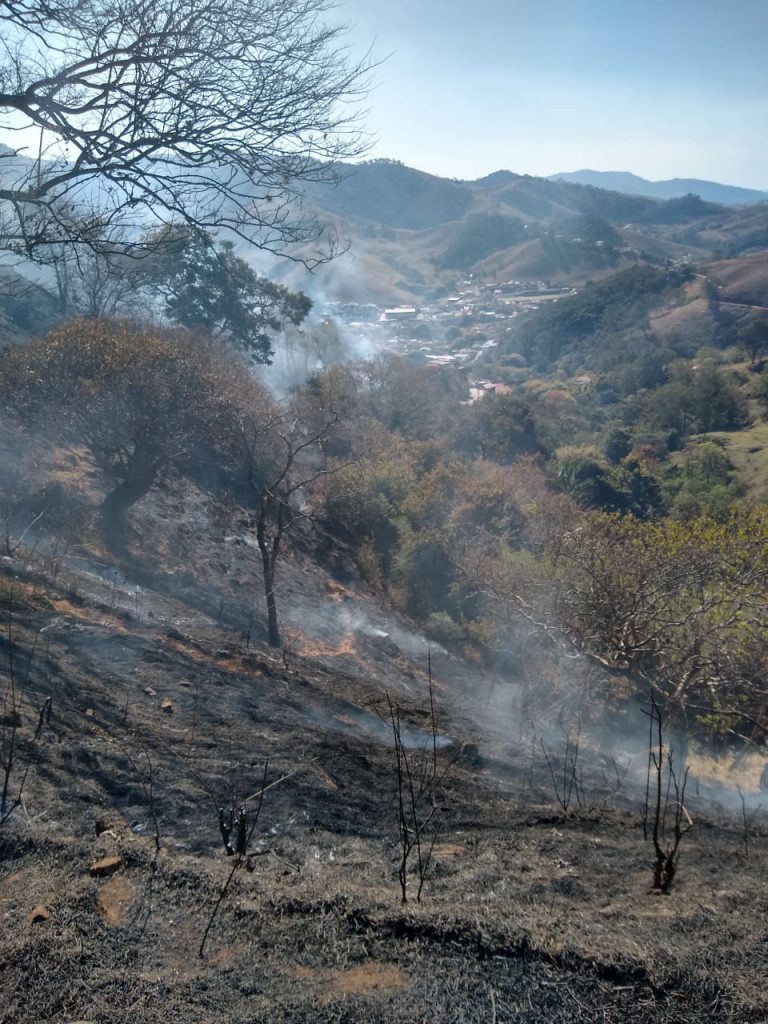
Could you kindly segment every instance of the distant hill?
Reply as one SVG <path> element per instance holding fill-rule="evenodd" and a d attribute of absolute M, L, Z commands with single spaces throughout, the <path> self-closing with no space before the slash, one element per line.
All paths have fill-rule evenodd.
<path fill-rule="evenodd" d="M 768 191 L 757 190 L 722 184 L 705 180 L 676 178 L 662 181 L 651 181 L 628 172 L 609 172 L 584 169 L 576 171 L 560 173 L 550 176 L 548 180 L 569 182 L 632 195 L 639 195 L 663 199 L 675 199 L 692 193 L 709 202 L 727 205 L 746 205 L 768 201 Z"/>
<path fill-rule="evenodd" d="M 296 201 L 296 216 L 317 225 L 345 247 L 346 254 L 309 274 L 300 262 L 275 258 L 244 245 L 241 251 L 258 269 L 295 288 L 303 288 L 316 298 L 412 304 L 454 290 L 468 277 L 489 281 L 547 281 L 579 286 L 638 264 L 656 267 L 736 258 L 768 250 L 768 201 L 746 206 L 747 200 L 768 199 L 768 194 L 693 180 L 652 184 L 634 176 L 586 172 L 543 178 L 500 170 L 474 181 L 442 178 L 407 166 L 398 161 L 380 159 L 342 167 L 338 185 L 307 183 L 304 196 Z M 24 170 L 29 162 L 0 146 L 0 179 Z M 592 176 L 587 184 L 575 180 L 581 173 Z M 658 195 L 638 194 L 649 185 Z"/>
<path fill-rule="evenodd" d="M 310 184 L 307 192 L 327 210 L 347 217 L 395 228 L 425 230 L 462 217 L 473 204 L 473 190 L 463 183 L 442 178 L 410 168 L 396 161 L 379 160 L 343 168 L 343 177 L 337 186 L 329 188 L 323 184 Z"/>
<path fill-rule="evenodd" d="M 659 264 L 669 260 L 704 260 L 727 254 L 724 249 L 737 240 L 728 227 L 734 209 L 687 197 L 667 201 L 500 170 L 475 181 L 443 179 L 390 160 L 377 160 L 342 168 L 342 179 L 336 187 L 310 184 L 303 209 L 347 243 L 348 255 L 307 277 L 300 266 L 279 265 L 269 270 L 291 286 L 305 288 L 313 295 L 362 301 L 416 302 L 436 289 L 454 289 L 460 274 L 491 280 L 541 280 L 579 285 L 636 263 Z"/>

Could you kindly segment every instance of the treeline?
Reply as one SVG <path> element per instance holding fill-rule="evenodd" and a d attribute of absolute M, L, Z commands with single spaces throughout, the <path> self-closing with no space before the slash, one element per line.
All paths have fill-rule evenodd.
<path fill-rule="evenodd" d="M 692 506 L 664 516 L 665 490 L 650 472 L 621 453 L 621 438 L 614 437 L 612 476 L 584 472 L 584 453 L 562 447 L 547 459 L 537 441 L 535 413 L 515 396 L 490 398 L 450 415 L 450 393 L 424 370 L 411 373 L 412 387 L 423 389 L 420 415 L 407 421 L 394 412 L 402 396 L 393 376 L 385 389 L 375 375 L 357 381 L 350 410 L 353 427 L 334 439 L 338 470 L 321 481 L 322 507 L 327 527 L 351 546 L 363 575 L 442 643 L 480 652 L 487 660 L 527 676 L 548 657 L 550 678 L 538 679 L 534 699 L 545 701 L 565 685 L 566 656 L 599 667 L 593 698 L 600 707 L 645 696 L 652 685 L 681 726 L 732 739 L 764 740 L 768 699 L 768 516 L 764 509 L 738 509 L 723 501 L 719 520 Z M 698 482 L 723 474 L 718 446 L 700 445 L 682 474 L 693 495 Z M 517 439 L 505 449 L 488 445 L 495 430 Z M 316 377 L 312 388 L 330 387 L 331 378 Z"/>
<path fill-rule="evenodd" d="M 620 271 L 601 281 L 588 284 L 576 294 L 562 298 L 541 308 L 534 314 L 521 319 L 519 326 L 513 330 L 506 343 L 507 350 L 521 352 L 531 365 L 539 369 L 551 369 L 554 363 L 568 355 L 576 365 L 597 369 L 608 369 L 633 356 L 622 346 L 616 349 L 615 344 L 629 327 L 641 331 L 650 310 L 659 304 L 665 294 L 671 294 L 694 275 L 691 268 L 660 269 L 638 264 Z"/>
<path fill-rule="evenodd" d="M 0 402 L 8 422 L 54 449 L 63 444 L 84 447 L 98 472 L 102 497 L 96 520 L 105 543 L 122 559 L 132 557 L 131 521 L 137 504 L 171 472 L 206 489 L 212 500 L 242 508 L 262 559 L 270 642 L 279 645 L 279 557 L 297 523 L 320 523 L 327 538 L 348 548 L 367 582 L 442 643 L 514 669 L 550 660 L 536 699 L 565 686 L 564 655 L 601 666 L 599 702 L 629 699 L 654 685 L 675 714 L 692 728 L 760 739 L 767 711 L 768 519 L 763 510 L 738 509 L 739 490 L 725 451 L 713 441 L 694 443 L 673 461 L 670 455 L 696 429 L 739 418 L 743 406 L 732 382 L 719 366 L 677 367 L 665 384 L 638 397 L 633 422 L 589 434 L 593 395 L 541 383 L 547 390 L 492 395 L 469 404 L 466 378 L 456 369 L 418 366 L 395 356 L 350 365 L 331 361 L 285 400 L 277 401 L 252 373 L 247 355 L 231 336 L 103 318 L 72 321 L 38 340 L 12 347 L 0 362 Z M 20 488 L 5 474 L 6 499 Z"/>

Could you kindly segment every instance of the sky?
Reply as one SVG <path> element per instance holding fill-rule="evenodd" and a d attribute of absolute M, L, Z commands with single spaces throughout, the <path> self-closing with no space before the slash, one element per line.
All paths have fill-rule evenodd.
<path fill-rule="evenodd" d="M 334 14 L 349 27 L 348 42 L 355 56 L 370 48 L 379 65 L 373 70 L 365 123 L 371 142 L 370 157 L 388 157 L 441 176 L 472 179 L 500 169 L 540 176 L 585 168 L 631 171 L 652 180 L 693 177 L 768 190 L 768 0 L 420 0 L 342 0 Z"/>
<path fill-rule="evenodd" d="M 331 0 L 327 22 L 347 26 L 342 41 L 353 61 L 370 51 L 374 62 L 364 121 L 370 145 L 368 156 L 397 159 L 413 167 L 446 177 L 472 179 L 503 169 L 539 176 L 586 168 L 629 171 L 654 180 L 688 176 L 768 190 L 768 0 Z M 0 133 L 0 142 L 37 149 L 38 133 Z"/>

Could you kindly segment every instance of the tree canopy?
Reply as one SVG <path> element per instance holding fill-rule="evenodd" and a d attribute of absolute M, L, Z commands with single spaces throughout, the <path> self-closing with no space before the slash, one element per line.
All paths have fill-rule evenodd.
<path fill-rule="evenodd" d="M 267 363 L 271 362 L 273 336 L 287 323 L 297 326 L 304 320 L 312 305 L 311 300 L 303 293 L 293 292 L 257 274 L 244 259 L 236 255 L 233 244 L 227 240 L 215 248 L 210 237 L 187 234 L 176 252 L 170 252 L 171 267 L 160 268 L 162 279 L 157 282 L 165 295 L 165 312 L 171 320 L 183 326 L 223 336 L 245 351 L 255 362 Z"/>
<path fill-rule="evenodd" d="M 25 427 L 47 433 L 67 443 L 86 446 L 111 488 L 102 505 L 101 516 L 106 539 L 114 549 L 123 546 L 127 510 L 148 493 L 164 470 L 183 467 L 201 447 L 217 450 L 222 461 L 242 448 L 240 440 L 244 423 L 257 419 L 262 409 L 267 420 L 272 406 L 262 386 L 234 360 L 221 352 L 220 347 L 185 332 L 160 331 L 124 320 L 76 320 L 51 332 L 46 338 L 10 349 L 0 362 L 0 406 Z M 258 432 L 248 425 L 249 435 Z"/>

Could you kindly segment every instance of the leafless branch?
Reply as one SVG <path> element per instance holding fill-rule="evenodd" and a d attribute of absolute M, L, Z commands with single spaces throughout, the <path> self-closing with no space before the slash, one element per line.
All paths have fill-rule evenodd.
<path fill-rule="evenodd" d="M 339 162 L 365 150 L 358 123 L 372 61 L 368 55 L 351 62 L 338 27 L 329 27 L 322 19 L 333 7 L 331 0 L 134 0 L 115 5 L 105 0 L 26 1 L 0 4 L 0 115 L 7 114 L 3 128 L 38 128 L 41 141 L 38 153 L 7 152 L 0 173 L 0 235 L 3 247 L 36 258 L 50 242 L 92 243 L 82 229 L 92 220 L 108 230 L 182 221 L 205 232 L 221 227 L 272 252 L 287 253 L 291 244 L 317 240 L 321 229 L 297 202 L 308 183 L 335 180 Z M 329 235 L 325 252 L 303 257 L 311 264 L 332 254 L 338 243 Z"/>

